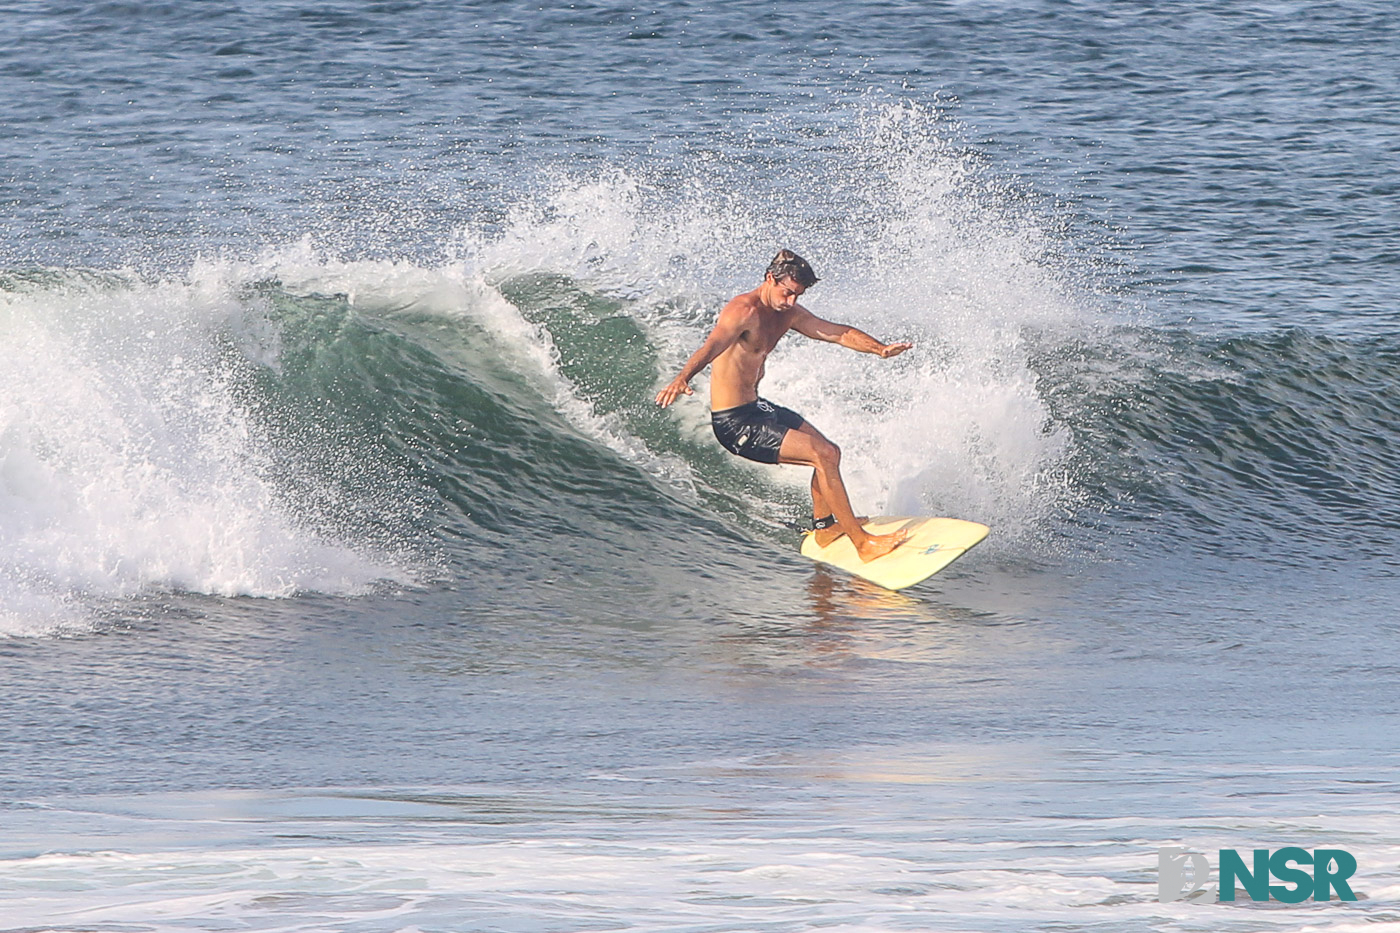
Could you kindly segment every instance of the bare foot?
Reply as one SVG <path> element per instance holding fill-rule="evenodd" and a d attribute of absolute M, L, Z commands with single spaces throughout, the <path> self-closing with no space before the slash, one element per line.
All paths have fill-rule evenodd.
<path fill-rule="evenodd" d="M 865 541 L 857 545 L 857 552 L 864 563 L 886 555 L 908 540 L 911 532 L 901 531 L 889 534 L 876 536 L 867 536 Z"/>
<path fill-rule="evenodd" d="M 816 543 L 821 547 L 827 546 L 845 534 L 838 526 L 834 526 L 826 528 L 814 530 L 814 538 Z M 857 521 L 863 526 L 869 518 L 868 516 L 858 516 Z"/>

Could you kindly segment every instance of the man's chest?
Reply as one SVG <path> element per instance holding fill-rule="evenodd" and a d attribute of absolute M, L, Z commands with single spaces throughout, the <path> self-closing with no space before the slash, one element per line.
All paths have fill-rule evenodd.
<path fill-rule="evenodd" d="M 789 329 L 791 315 L 782 311 L 762 315 L 746 332 L 742 341 L 747 351 L 765 356 L 772 351 L 778 342 Z"/>

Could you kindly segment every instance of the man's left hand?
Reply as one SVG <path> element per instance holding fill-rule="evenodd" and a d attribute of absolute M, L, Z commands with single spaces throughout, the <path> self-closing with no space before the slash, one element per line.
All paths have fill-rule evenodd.
<path fill-rule="evenodd" d="M 913 344 L 909 342 L 902 342 L 884 345 L 878 352 L 878 355 L 886 359 L 893 357 L 913 347 Z"/>

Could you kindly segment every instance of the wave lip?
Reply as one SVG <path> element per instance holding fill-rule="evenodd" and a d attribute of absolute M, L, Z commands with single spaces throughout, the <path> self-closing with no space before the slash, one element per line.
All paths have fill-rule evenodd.
<path fill-rule="evenodd" d="M 247 375 L 277 359 L 277 340 L 263 306 L 213 268 L 194 269 L 192 280 L 147 282 L 129 276 L 55 272 L 6 280 L 0 294 L 0 333 L 12 350 L 0 372 L 0 559 L 10 586 L 1 632 L 28 632 L 44 624 L 71 625 L 83 601 L 127 597 L 152 589 L 170 589 L 224 596 L 284 597 L 302 591 L 353 593 L 394 572 L 349 547 L 326 540 L 312 529 L 277 486 L 279 463 L 262 435 L 260 401 L 247 393 Z"/>

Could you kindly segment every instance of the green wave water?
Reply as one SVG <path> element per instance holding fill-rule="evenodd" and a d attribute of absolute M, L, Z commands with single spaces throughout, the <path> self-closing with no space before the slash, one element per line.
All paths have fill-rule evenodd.
<path fill-rule="evenodd" d="M 34 368 L 14 373 L 4 429 L 6 548 L 17 607 L 36 599 L 60 605 L 162 589 L 258 596 L 440 583 L 506 588 L 557 573 L 620 574 L 640 564 L 743 575 L 741 555 L 790 550 L 808 516 L 805 471 L 760 468 L 728 456 L 710 436 L 702 394 L 666 412 L 652 398 L 684 346 L 663 329 L 669 311 L 545 270 L 483 277 L 458 266 L 432 268 L 298 261 L 275 267 L 208 266 L 183 281 L 58 269 L 9 275 L 4 292 L 8 338 L 29 348 Z M 1036 425 L 1027 438 L 1069 436 L 1029 532 L 1001 527 L 1000 559 L 1032 563 L 1049 548 L 1095 551 L 1118 538 L 1140 552 L 1170 551 L 1180 544 L 1286 562 L 1320 528 L 1348 539 L 1347 556 L 1388 557 L 1394 543 L 1394 407 L 1382 382 L 1400 351 L 1383 339 L 1348 340 L 1291 332 L 1211 339 L 1172 330 L 1026 330 L 1028 370 L 1055 426 Z M 845 426 L 895 450 L 902 435 L 960 403 L 953 396 L 930 413 L 868 411 L 859 421 L 821 425 L 840 440 Z M 957 509 L 958 474 L 944 481 L 911 462 L 890 467 Z M 993 483 L 999 469 L 972 444 L 960 474 Z M 209 528 L 181 520 L 213 502 Z M 872 511 L 897 505 L 854 486 Z M 801 363 L 775 356 L 779 380 Z M 950 347 L 940 365 L 964 366 Z M 802 409 L 823 401 L 782 398 Z M 962 517 L 988 519 L 965 504 Z M 269 533 L 288 546 L 268 549 Z"/>

